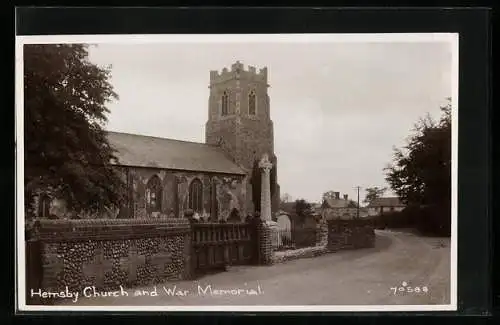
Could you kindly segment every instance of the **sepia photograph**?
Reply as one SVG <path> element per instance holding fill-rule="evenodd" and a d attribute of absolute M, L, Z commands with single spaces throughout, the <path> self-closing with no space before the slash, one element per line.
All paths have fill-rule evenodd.
<path fill-rule="evenodd" d="M 17 36 L 16 51 L 17 302 L 21 311 L 402 311 L 457 310 L 457 224 L 458 34 L 421 34 L 137 35 Z"/>

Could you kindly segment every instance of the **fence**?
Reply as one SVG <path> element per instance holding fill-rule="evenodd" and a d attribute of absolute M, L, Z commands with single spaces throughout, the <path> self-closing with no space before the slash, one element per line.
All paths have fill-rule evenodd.
<path fill-rule="evenodd" d="M 250 264 L 254 261 L 256 254 L 256 248 L 255 228 L 253 224 L 249 223 L 194 223 L 191 224 L 192 230 L 192 259 L 194 275 L 202 274 L 211 270 L 215 270 L 223 268 L 227 265 L 239 265 Z"/>

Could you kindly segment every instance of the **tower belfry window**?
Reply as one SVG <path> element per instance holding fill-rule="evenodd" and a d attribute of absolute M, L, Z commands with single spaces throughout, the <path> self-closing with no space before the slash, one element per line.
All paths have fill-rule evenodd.
<path fill-rule="evenodd" d="M 224 91 L 224 92 L 221 99 L 221 115 L 224 116 L 228 115 L 229 97 L 227 91 Z"/>
<path fill-rule="evenodd" d="M 254 90 L 252 90 L 249 95 L 248 102 L 248 111 L 249 115 L 255 115 L 256 113 L 256 95 Z"/>

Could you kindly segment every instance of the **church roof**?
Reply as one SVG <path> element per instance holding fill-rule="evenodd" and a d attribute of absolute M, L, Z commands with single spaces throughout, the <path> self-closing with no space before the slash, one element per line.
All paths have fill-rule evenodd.
<path fill-rule="evenodd" d="M 202 143 L 190 142 L 172 139 L 124 133 L 112 132 L 108 132 L 108 139 L 111 146 L 117 151 L 116 155 L 119 161 L 118 165 L 127 166 L 157 168 L 208 172 L 232 174 L 245 174 L 245 171 L 227 157 L 223 151 L 218 147 Z"/>

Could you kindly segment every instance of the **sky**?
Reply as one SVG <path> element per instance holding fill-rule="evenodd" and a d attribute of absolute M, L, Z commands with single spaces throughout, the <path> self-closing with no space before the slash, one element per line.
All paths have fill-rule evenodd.
<path fill-rule="evenodd" d="M 439 107 L 446 103 L 446 98 L 452 96 L 452 48 L 449 42 L 315 42 L 305 43 L 239 42 L 165 43 L 137 44 L 101 43 L 88 49 L 90 61 L 101 66 L 111 65 L 111 82 L 120 99 L 109 104 L 108 130 L 200 142 L 204 142 L 205 124 L 208 115 L 209 71 L 229 67 L 237 61 L 257 68 L 268 67 L 270 110 L 274 126 L 275 152 L 278 158 L 278 181 L 281 187 L 281 194 L 288 193 L 293 200 L 302 198 L 312 202 L 319 202 L 324 192 L 333 190 L 357 200 L 356 186 L 360 186 L 360 202 L 364 199 L 366 187 L 388 187 L 383 170 L 392 160 L 394 146 L 402 147 L 418 119 L 428 113 L 437 119 L 440 115 Z M 394 195 L 389 190 L 385 195 Z"/>

